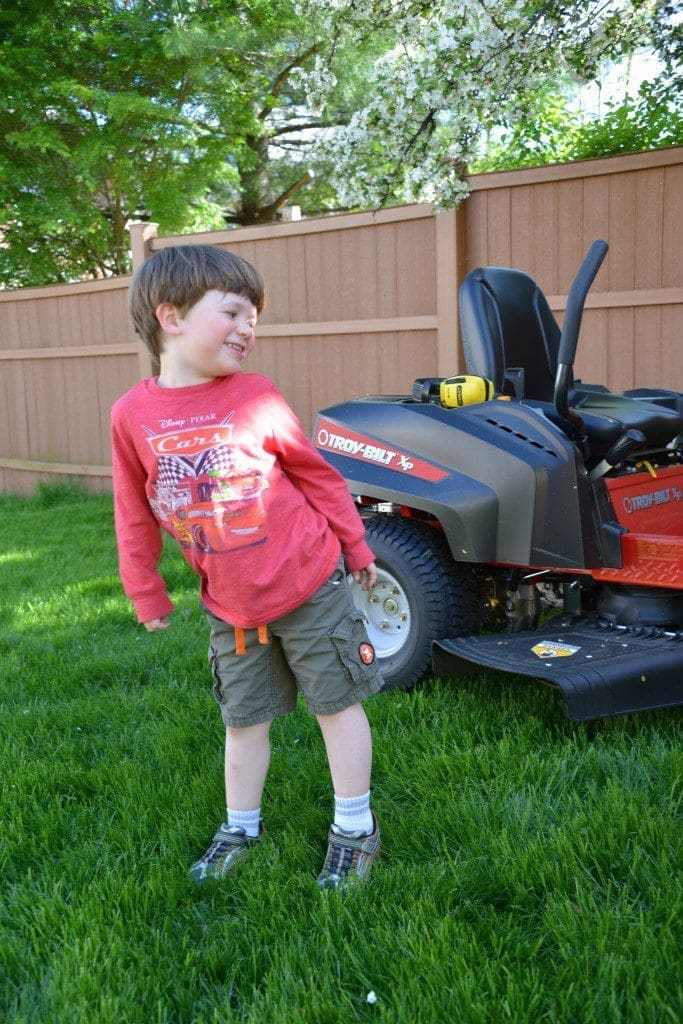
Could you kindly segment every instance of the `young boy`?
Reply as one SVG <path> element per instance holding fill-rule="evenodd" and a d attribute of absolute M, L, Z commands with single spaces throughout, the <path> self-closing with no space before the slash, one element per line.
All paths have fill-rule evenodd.
<path fill-rule="evenodd" d="M 254 345 L 257 317 L 265 305 L 264 283 L 254 267 L 237 255 L 206 245 L 188 245 L 159 250 L 137 270 L 130 287 L 130 309 L 135 328 L 161 366 L 159 376 L 139 382 L 113 405 L 112 428 L 115 517 L 121 579 L 141 623 L 151 632 L 167 629 L 172 605 L 158 570 L 162 529 L 175 537 L 200 580 L 201 601 L 211 627 L 209 656 L 215 682 L 214 692 L 226 726 L 225 769 L 227 816 L 206 853 L 190 869 L 195 880 L 224 876 L 263 836 L 261 798 L 270 760 L 269 728 L 273 718 L 295 710 L 298 684 L 322 731 L 334 789 L 335 811 L 319 885 L 333 889 L 365 877 L 379 851 L 379 828 L 369 804 L 372 747 L 369 725 L 360 701 L 382 687 L 375 655 L 347 585 L 344 564 L 364 590 L 374 587 L 376 569 L 360 517 L 341 477 L 312 446 L 285 400 L 268 377 L 241 372 Z"/>

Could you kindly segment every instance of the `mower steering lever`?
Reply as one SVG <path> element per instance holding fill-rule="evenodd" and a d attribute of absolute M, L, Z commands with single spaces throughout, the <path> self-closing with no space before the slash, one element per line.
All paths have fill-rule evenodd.
<path fill-rule="evenodd" d="M 608 251 L 608 244 L 603 240 L 596 240 L 592 244 L 572 284 L 568 295 L 566 308 L 558 351 L 558 367 L 563 364 L 567 366 L 572 366 L 575 358 L 580 326 L 585 300 L 589 290 Z"/>
<path fill-rule="evenodd" d="M 557 413 L 568 424 L 569 434 L 580 446 L 583 456 L 587 457 L 587 441 L 583 419 L 577 411 L 569 407 L 568 400 L 569 387 L 572 380 L 572 370 L 578 342 L 580 325 L 586 297 L 593 281 L 608 251 L 608 244 L 602 240 L 596 240 L 592 244 L 570 288 L 559 345 L 557 366 L 554 389 L 554 402 Z"/>

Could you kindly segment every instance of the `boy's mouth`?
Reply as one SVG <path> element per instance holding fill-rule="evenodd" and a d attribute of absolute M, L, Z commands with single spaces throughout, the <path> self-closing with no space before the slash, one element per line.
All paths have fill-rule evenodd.
<path fill-rule="evenodd" d="M 226 347 L 232 350 L 241 357 L 245 354 L 245 347 L 233 342 L 226 342 Z"/>

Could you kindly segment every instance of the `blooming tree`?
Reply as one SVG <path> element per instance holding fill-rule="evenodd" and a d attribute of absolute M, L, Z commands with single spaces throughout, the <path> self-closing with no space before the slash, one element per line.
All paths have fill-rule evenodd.
<path fill-rule="evenodd" d="M 494 125 L 510 125 L 523 115 L 528 98 L 550 78 L 569 74 L 584 82 L 596 78 L 600 63 L 645 43 L 669 12 L 671 5 L 652 0 L 578 0 L 569 3 L 545 0 L 315 0 L 300 0 L 299 7 L 327 45 L 303 78 L 311 107 L 323 112 L 338 76 L 345 74 L 337 45 L 343 38 L 346 61 L 350 39 L 364 44 L 373 34 L 385 37 L 389 45 L 377 61 L 364 105 L 354 113 L 348 124 L 329 133 L 319 143 L 333 159 L 337 196 L 343 205 L 377 206 L 396 200 L 431 202 L 444 207 L 454 206 L 468 193 L 464 173 L 482 132 Z"/>

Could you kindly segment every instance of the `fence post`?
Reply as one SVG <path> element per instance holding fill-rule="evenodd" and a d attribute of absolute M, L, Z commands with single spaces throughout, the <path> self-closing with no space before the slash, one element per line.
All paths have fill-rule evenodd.
<path fill-rule="evenodd" d="M 467 269 L 466 230 L 466 203 L 462 202 L 456 210 L 435 213 L 436 223 L 435 240 L 436 250 L 437 375 L 442 376 L 454 375 L 464 371 L 465 366 L 459 327 L 458 298 L 459 288 Z"/>
<path fill-rule="evenodd" d="M 151 239 L 157 237 L 158 223 L 137 221 L 128 224 L 130 240 L 132 266 L 133 272 L 147 259 L 151 251 Z M 141 378 L 147 378 L 158 372 L 158 366 L 144 343 L 139 340 L 138 345 L 139 372 Z"/>

